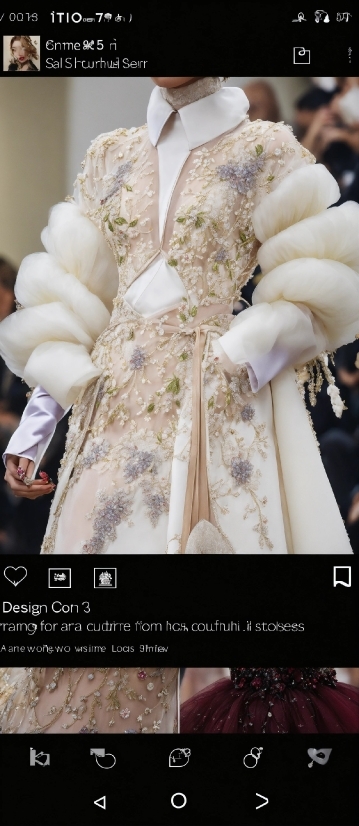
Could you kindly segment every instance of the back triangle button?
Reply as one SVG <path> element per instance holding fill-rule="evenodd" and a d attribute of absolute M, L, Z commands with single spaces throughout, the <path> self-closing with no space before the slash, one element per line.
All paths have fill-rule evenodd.
<path fill-rule="evenodd" d="M 106 796 L 104 796 L 94 801 L 94 805 L 95 805 L 105 810 L 106 810 Z"/>

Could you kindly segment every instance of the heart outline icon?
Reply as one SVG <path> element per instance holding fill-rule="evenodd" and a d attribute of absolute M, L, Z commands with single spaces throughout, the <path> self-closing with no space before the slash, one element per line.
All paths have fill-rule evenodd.
<path fill-rule="evenodd" d="M 16 568 L 13 566 L 7 566 L 4 570 L 4 576 L 15 588 L 22 581 L 26 578 L 27 574 L 27 569 L 23 566 L 19 566 Z M 20 576 L 16 576 L 17 572 L 25 572 Z M 9 576 L 7 572 L 12 573 L 13 571 L 13 577 Z"/>

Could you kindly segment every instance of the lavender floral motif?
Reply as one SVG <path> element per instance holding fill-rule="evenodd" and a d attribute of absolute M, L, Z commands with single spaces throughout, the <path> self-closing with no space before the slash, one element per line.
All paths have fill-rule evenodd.
<path fill-rule="evenodd" d="M 147 507 L 151 523 L 155 528 L 162 513 L 167 513 L 169 509 L 169 505 L 167 500 L 163 493 L 161 492 L 152 491 L 149 486 L 144 489 L 144 500 Z"/>
<path fill-rule="evenodd" d="M 155 456 L 153 452 L 143 451 L 139 450 L 135 447 L 130 450 L 130 458 L 127 462 L 124 468 L 124 477 L 127 481 L 132 482 L 150 468 L 154 469 Z"/>
<path fill-rule="evenodd" d="M 99 462 L 107 456 L 111 448 L 109 442 L 104 439 L 99 442 L 94 442 L 90 443 L 90 448 L 85 455 L 80 455 L 75 467 L 72 477 L 72 483 L 76 482 L 80 478 L 81 474 L 84 469 L 90 469 L 95 463 Z"/>
<path fill-rule="evenodd" d="M 238 457 L 233 457 L 231 460 L 231 474 L 235 480 L 237 485 L 244 485 L 250 481 L 251 476 L 254 469 L 252 464 L 248 460 L 244 460 Z"/>
<path fill-rule="evenodd" d="M 224 262 L 227 258 L 228 256 L 226 250 L 222 248 L 216 253 L 214 259 L 216 263 Z"/>
<path fill-rule="evenodd" d="M 95 508 L 96 515 L 93 524 L 94 529 L 92 538 L 84 543 L 82 549 L 84 553 L 89 553 L 94 554 L 101 553 L 107 540 L 116 541 L 116 526 L 120 524 L 124 519 L 128 518 L 131 512 L 130 500 L 126 493 L 122 490 L 115 491 L 114 493 L 110 494 L 101 489 L 97 496 L 98 502 Z"/>
<path fill-rule="evenodd" d="M 89 451 L 82 458 L 81 465 L 82 463 L 82 468 L 91 468 L 93 464 L 100 461 L 107 456 L 110 450 L 110 446 L 109 442 L 104 439 L 100 443 L 93 442 Z"/>
<path fill-rule="evenodd" d="M 228 164 L 217 167 L 217 171 L 220 179 L 228 181 L 230 187 L 236 190 L 240 194 L 245 194 L 254 187 L 257 175 L 263 168 L 265 160 L 262 153 L 251 159 L 246 163 L 241 164 L 231 160 Z"/>
<path fill-rule="evenodd" d="M 136 346 L 133 351 L 132 355 L 129 362 L 130 366 L 133 370 L 138 370 L 142 368 L 145 362 L 146 358 L 146 353 L 144 349 L 140 346 Z"/>
<path fill-rule="evenodd" d="M 242 409 L 241 414 L 242 421 L 249 422 L 254 418 L 255 412 L 254 408 L 249 404 L 248 404 Z"/>
<path fill-rule="evenodd" d="M 123 183 L 124 183 L 128 176 L 132 167 L 132 163 L 129 161 L 120 165 L 116 171 L 105 176 L 104 175 L 103 181 L 105 185 L 113 182 L 111 187 L 107 195 L 101 200 L 101 204 L 105 204 L 107 200 L 113 196 Z"/>

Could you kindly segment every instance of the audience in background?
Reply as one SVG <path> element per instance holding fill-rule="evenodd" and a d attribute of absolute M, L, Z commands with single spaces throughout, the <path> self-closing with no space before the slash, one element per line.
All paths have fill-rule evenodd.
<path fill-rule="evenodd" d="M 353 184 L 358 178 L 359 144 L 359 77 L 336 78 L 337 87 L 330 91 L 322 88 L 314 87 L 304 94 L 296 103 L 295 116 L 295 131 L 298 138 L 306 148 L 314 154 L 318 162 L 324 163 L 337 180 L 342 192 L 342 200 L 348 200 L 346 191 L 351 188 L 351 198 L 357 200 L 355 194 L 358 189 L 358 182 L 353 189 Z"/>
<path fill-rule="evenodd" d="M 39 552 L 48 519 L 51 497 L 46 496 L 34 501 L 14 497 L 4 479 L 4 474 L 0 468 L 0 553 L 31 553 L 35 554 Z M 19 378 L 13 375 L 0 357 L 0 459 L 13 433 L 17 428 L 23 411 L 27 403 L 28 386 Z M 17 271 L 6 259 L 0 257 L 0 322 L 16 309 L 14 289 Z M 41 463 L 41 469 L 46 471 L 52 479 L 56 480 L 57 473 L 64 450 L 64 445 L 67 427 L 67 417 L 59 423 L 54 437 Z"/>
<path fill-rule="evenodd" d="M 259 119 L 267 121 L 277 122 L 281 120 L 280 106 L 275 92 L 272 86 L 265 80 L 260 79 L 251 82 L 243 86 L 243 90 L 248 98 L 250 106 L 248 114 L 251 121 Z"/>

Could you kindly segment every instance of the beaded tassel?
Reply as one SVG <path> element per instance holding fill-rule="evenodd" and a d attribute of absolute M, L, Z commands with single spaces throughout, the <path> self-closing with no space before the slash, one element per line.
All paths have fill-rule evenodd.
<path fill-rule="evenodd" d="M 297 385 L 303 399 L 305 394 L 305 384 L 308 383 L 309 399 L 311 404 L 314 408 L 317 402 L 317 397 L 322 387 L 324 380 L 328 382 L 327 392 L 330 398 L 332 408 L 337 418 L 341 418 L 343 411 L 347 409 L 340 395 L 340 391 L 336 385 L 334 377 L 329 367 L 329 357 L 334 366 L 334 354 L 323 353 L 313 360 L 309 362 L 297 371 Z"/>

